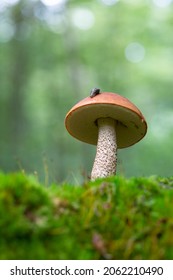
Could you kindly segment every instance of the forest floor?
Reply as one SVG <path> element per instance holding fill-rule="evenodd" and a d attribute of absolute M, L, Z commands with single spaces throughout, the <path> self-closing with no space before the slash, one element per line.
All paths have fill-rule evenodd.
<path fill-rule="evenodd" d="M 173 259 L 173 240 L 172 236 L 173 228 L 173 178 L 162 178 L 155 176 L 147 178 L 132 178 L 128 179 L 118 176 L 110 178 L 97 180 L 93 182 L 87 182 L 80 186 L 69 185 L 65 183 L 61 185 L 52 184 L 49 188 L 41 185 L 34 176 L 30 176 L 20 173 L 8 174 L 0 173 L 0 259 L 77 259 Z"/>

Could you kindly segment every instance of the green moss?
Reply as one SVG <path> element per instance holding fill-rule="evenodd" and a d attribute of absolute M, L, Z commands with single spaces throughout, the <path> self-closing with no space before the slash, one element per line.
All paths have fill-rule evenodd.
<path fill-rule="evenodd" d="M 13 174 L 0 174 L 0 259 L 173 259 L 173 240 L 172 236 L 173 226 L 173 178 L 161 178 L 157 177 L 143 178 L 136 178 L 126 179 L 119 176 L 93 182 L 87 182 L 81 186 L 63 185 L 53 185 L 47 188 L 39 184 L 35 178 L 31 176 L 27 176 L 21 173 Z"/>

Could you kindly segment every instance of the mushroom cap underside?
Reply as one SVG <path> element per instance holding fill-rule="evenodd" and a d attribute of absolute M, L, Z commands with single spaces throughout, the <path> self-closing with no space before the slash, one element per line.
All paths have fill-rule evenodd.
<path fill-rule="evenodd" d="M 127 99 L 117 94 L 104 92 L 98 95 L 93 98 L 88 97 L 77 103 L 66 115 L 65 124 L 68 131 L 71 135 L 79 140 L 90 144 L 97 145 L 98 136 L 98 132 L 97 119 L 102 118 L 113 118 L 116 122 L 117 148 L 124 148 L 132 145 L 141 140 L 145 136 L 147 129 L 147 125 L 145 120 L 142 114 L 136 106 Z"/>

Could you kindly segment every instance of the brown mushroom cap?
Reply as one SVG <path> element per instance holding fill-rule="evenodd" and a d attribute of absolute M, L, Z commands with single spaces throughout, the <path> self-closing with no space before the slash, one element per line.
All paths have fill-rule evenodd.
<path fill-rule="evenodd" d="M 117 148 L 124 148 L 132 145 L 141 140 L 145 136 L 147 129 L 147 124 L 144 117 L 138 108 L 126 98 L 114 93 L 107 92 L 103 92 L 93 97 L 95 98 L 88 97 L 84 99 L 79 102 L 68 112 L 66 116 L 65 121 L 66 128 L 71 135 L 79 140 L 90 144 L 97 145 L 98 136 L 98 132 L 97 119 L 102 118 L 114 118 L 117 122 L 116 126 L 117 144 Z"/>

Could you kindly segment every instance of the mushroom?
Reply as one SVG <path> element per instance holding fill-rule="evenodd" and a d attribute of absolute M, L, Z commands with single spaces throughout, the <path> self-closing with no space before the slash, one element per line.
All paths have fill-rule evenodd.
<path fill-rule="evenodd" d="M 107 92 L 103 92 L 98 94 L 92 98 L 88 97 L 82 100 L 72 107 L 70 111 L 67 114 L 65 120 L 66 129 L 71 135 L 79 140 L 90 144 L 97 145 L 96 155 L 91 175 L 91 180 L 95 180 L 97 178 L 101 178 L 117 174 L 116 173 L 117 157 L 117 149 L 128 147 L 141 140 L 145 135 L 147 131 L 147 124 L 144 117 L 138 108 L 126 98 L 115 93 Z"/>

